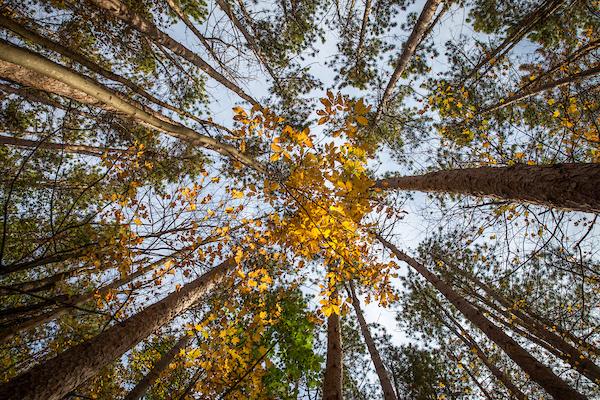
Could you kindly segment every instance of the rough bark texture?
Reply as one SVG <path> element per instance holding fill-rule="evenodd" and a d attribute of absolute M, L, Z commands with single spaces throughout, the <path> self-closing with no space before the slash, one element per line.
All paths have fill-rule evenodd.
<path fill-rule="evenodd" d="M 327 336 L 327 356 L 323 387 L 323 400 L 342 400 L 343 360 L 340 318 L 338 314 L 333 313 L 328 317 Z"/>
<path fill-rule="evenodd" d="M 587 398 L 572 388 L 549 368 L 542 364 L 518 344 L 515 340 L 494 324 L 477 309 L 470 304 L 444 281 L 428 270 L 425 266 L 401 251 L 377 234 L 377 239 L 399 259 L 405 262 L 426 279 L 431 284 L 451 303 L 462 313 L 464 317 L 476 326 L 492 341 L 500 348 L 535 382 L 556 400 L 573 399 L 582 400 Z"/>
<path fill-rule="evenodd" d="M 260 172 L 264 172 L 264 166 L 239 152 L 236 148 L 222 143 L 210 137 L 203 135 L 164 116 L 152 110 L 147 110 L 122 98 L 115 93 L 100 85 L 88 78 L 26 49 L 15 46 L 1 39 L 0 42 L 0 75 L 32 87 L 71 98 L 83 103 L 95 105 L 124 115 L 143 124 L 195 145 L 206 147 L 214 150 L 225 156 L 230 157 L 243 163 Z"/>
<path fill-rule="evenodd" d="M 143 396 L 160 375 L 164 371 L 165 371 L 174 358 L 178 355 L 180 350 L 186 347 L 189 342 L 190 342 L 191 336 L 184 334 L 170 350 L 160 358 L 156 364 L 152 368 L 135 386 L 124 398 L 124 400 L 138 400 Z"/>
<path fill-rule="evenodd" d="M 532 203 L 548 207 L 589 212 L 600 212 L 600 164 L 586 163 L 577 164 L 559 164 L 544 166 L 532 166 L 520 164 L 508 167 L 483 167 L 431 172 L 423 175 L 396 177 L 375 181 L 375 188 L 438 192 L 497 198 L 519 202 Z"/>
<path fill-rule="evenodd" d="M 161 300 L 122 322 L 118 323 L 91 339 L 74 347 L 14 378 L 0 387 L 0 398 L 7 400 L 58 400 L 84 382 L 97 374 L 102 368 L 116 359 L 160 327 L 170 321 L 195 303 L 218 284 L 235 263 L 232 259 L 228 259 L 199 278 Z"/>
<path fill-rule="evenodd" d="M 369 330 L 367 323 L 362 312 L 359 299 L 356 295 L 353 283 L 351 281 L 349 285 L 352 302 L 359 324 L 361 332 L 366 344 L 380 382 L 384 397 L 385 400 L 398 400 L 389 377 Z"/>
<path fill-rule="evenodd" d="M 143 34 L 147 36 L 157 43 L 167 48 L 173 52 L 201 69 L 218 82 L 234 92 L 253 105 L 259 106 L 259 103 L 240 88 L 226 78 L 195 53 L 160 30 L 150 21 L 145 20 L 139 15 L 131 11 L 122 3 L 118 0 L 87 0 L 100 8 L 106 10 L 115 17 L 130 25 Z"/>
<path fill-rule="evenodd" d="M 376 120 L 380 118 L 391 95 L 392 91 L 409 63 L 417 47 L 423 39 L 425 33 L 428 29 L 429 24 L 432 19 L 434 14 L 442 0 L 427 0 L 414 28 L 405 44 L 401 55 L 387 85 L 381 100 L 377 111 Z"/>

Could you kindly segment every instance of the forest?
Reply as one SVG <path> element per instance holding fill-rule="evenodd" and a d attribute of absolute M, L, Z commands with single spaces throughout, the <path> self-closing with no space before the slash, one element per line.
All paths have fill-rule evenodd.
<path fill-rule="evenodd" d="M 600 399 L 600 137 L 600 0 L 0 0 L 0 400 L 147 399 L 409 400 Z"/>

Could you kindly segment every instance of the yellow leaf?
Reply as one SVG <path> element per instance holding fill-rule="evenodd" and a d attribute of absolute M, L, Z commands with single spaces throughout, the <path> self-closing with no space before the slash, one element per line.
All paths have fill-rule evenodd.
<path fill-rule="evenodd" d="M 233 200 L 234 199 L 240 199 L 244 197 L 244 196 L 243 192 L 236 190 L 232 190 L 231 192 Z"/>
<path fill-rule="evenodd" d="M 277 153 L 281 152 L 282 150 L 281 146 L 277 145 L 279 144 L 273 143 L 271 145 L 272 152 L 273 151 Z"/>
<path fill-rule="evenodd" d="M 356 121 L 360 124 L 364 126 L 368 125 L 368 119 L 364 117 L 360 116 L 357 116 L 356 119 Z"/>
<path fill-rule="evenodd" d="M 141 222 L 140 218 L 135 218 L 134 221 L 135 224 L 139 226 L 140 225 L 142 224 L 142 220 Z"/>

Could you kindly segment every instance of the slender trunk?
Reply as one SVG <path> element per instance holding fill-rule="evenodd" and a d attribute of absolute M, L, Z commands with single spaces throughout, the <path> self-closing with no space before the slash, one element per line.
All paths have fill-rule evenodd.
<path fill-rule="evenodd" d="M 105 148 L 94 146 L 63 143 L 56 143 L 44 141 L 41 142 L 33 140 L 18 138 L 17 137 L 0 135 L 0 144 L 9 145 L 20 147 L 52 149 L 60 150 L 69 153 L 88 155 L 96 157 L 101 157 L 105 152 L 122 153 L 127 151 L 127 149 Z"/>
<path fill-rule="evenodd" d="M 184 333 L 182 337 L 177 342 L 166 354 L 164 354 L 152 368 L 135 386 L 124 398 L 124 400 L 138 400 L 143 396 L 164 370 L 165 371 L 169 365 L 179 353 L 181 349 L 185 348 L 190 341 L 191 336 Z"/>
<path fill-rule="evenodd" d="M 17 293 L 35 293 L 53 288 L 57 283 L 69 278 L 77 275 L 81 272 L 87 270 L 93 270 L 93 268 L 85 267 L 78 267 L 65 271 L 63 271 L 47 277 L 15 284 L 8 286 L 0 286 L 0 295 L 9 295 Z"/>
<path fill-rule="evenodd" d="M 163 32 L 155 26 L 153 22 L 146 20 L 141 16 L 128 9 L 125 4 L 117 0 L 87 0 L 131 26 L 157 43 L 167 48 L 207 73 L 212 78 L 234 92 L 254 106 L 259 106 L 259 103 L 240 88 L 226 78 L 195 53 Z"/>
<path fill-rule="evenodd" d="M 457 337 L 463 342 L 468 349 L 474 350 L 476 355 L 482 362 L 494 377 L 500 381 L 507 389 L 514 398 L 521 400 L 527 400 L 528 398 L 519 388 L 515 386 L 507 375 L 502 371 L 487 357 L 485 353 L 477 343 L 457 321 L 436 301 L 438 307 L 455 326 L 449 324 L 439 315 L 441 322 Z"/>
<path fill-rule="evenodd" d="M 28 40 L 60 54 L 74 61 L 92 71 L 108 79 L 122 84 L 136 94 L 159 106 L 191 119 L 201 124 L 215 127 L 222 130 L 228 131 L 230 130 L 211 121 L 201 119 L 190 113 L 167 103 L 159 99 L 136 84 L 128 79 L 101 67 L 96 63 L 90 60 L 83 55 L 74 51 L 35 32 L 26 28 L 23 24 L 13 20 L 0 14 L 0 25 L 6 28 Z"/>
<path fill-rule="evenodd" d="M 327 356 L 324 379 L 323 386 L 323 400 L 342 400 L 342 388 L 343 370 L 340 317 L 338 314 L 333 313 L 328 317 L 327 336 Z"/>
<path fill-rule="evenodd" d="M 494 400 L 486 389 L 483 385 L 477 378 L 467 365 L 463 364 L 462 363 L 462 367 L 469 377 L 481 391 L 486 399 L 490 400 Z M 458 365 L 462 361 L 452 351 L 446 350 L 447 355 Z"/>
<path fill-rule="evenodd" d="M 553 322 L 546 319 L 536 313 L 525 305 L 521 307 L 525 310 L 522 311 L 512 302 L 498 292 L 492 287 L 479 279 L 473 275 L 442 259 L 452 270 L 471 281 L 484 290 L 487 295 L 505 308 L 504 313 L 511 313 L 518 318 L 518 323 L 526 329 L 533 332 L 541 339 L 552 345 L 563 353 L 573 367 L 584 374 L 594 382 L 600 383 L 600 368 L 585 356 L 581 352 L 576 346 L 583 348 L 592 353 L 598 355 L 600 351 L 592 345 L 566 331 Z M 501 311 L 486 298 L 475 293 L 473 293 L 489 306 Z M 569 338 L 572 341 L 573 345 L 564 340 L 559 334 Z M 553 332 L 551 326 L 555 329 L 558 334 Z"/>
<path fill-rule="evenodd" d="M 98 243 L 90 243 L 79 248 L 66 250 L 47 256 L 28 261 L 24 261 L 6 265 L 0 268 L 0 275 L 4 275 L 33 268 L 52 264 L 71 260 L 75 260 L 89 254 L 91 248 L 98 245 Z"/>
<path fill-rule="evenodd" d="M 361 27 L 358 44 L 356 50 L 356 67 L 361 60 L 362 54 L 362 49 L 364 42 L 369 19 L 369 16 L 371 8 L 371 0 L 366 0 Z"/>
<path fill-rule="evenodd" d="M 96 374 L 104 367 L 112 362 L 156 330 L 190 307 L 213 289 L 223 278 L 235 263 L 232 258 L 227 260 L 184 287 L 122 322 L 112 326 L 95 337 L 70 349 L 14 378 L 0 387 L 0 398 L 8 400 L 58 400 Z"/>
<path fill-rule="evenodd" d="M 487 318 L 481 312 L 471 305 L 444 281 L 430 271 L 423 265 L 399 250 L 377 234 L 377 239 L 399 259 L 405 262 L 426 279 L 431 284 L 471 322 L 481 330 L 486 336 L 500 347 L 514 362 L 549 394 L 557 400 L 568 399 L 575 399 L 582 400 L 587 398 L 572 388 L 549 368 L 542 364 L 517 343 L 513 338 L 509 336 Z"/>
<path fill-rule="evenodd" d="M 510 322 L 511 328 L 518 324 L 524 328 L 527 334 L 526 336 L 531 340 L 531 336 L 540 339 L 534 341 L 554 354 L 559 358 L 568 363 L 574 369 L 589 379 L 592 383 L 600 384 L 600 368 L 591 360 L 587 357 L 578 349 L 550 330 L 538 321 L 509 306 L 504 310 L 494 304 L 483 296 L 476 295 L 480 300 L 489 307 L 505 317 Z M 517 317 L 516 321 L 513 321 L 512 317 Z"/>
<path fill-rule="evenodd" d="M 214 53 L 213 49 L 204 36 L 199 30 L 185 14 L 179 5 L 173 0 L 166 0 L 170 8 L 184 23 L 192 32 L 201 43 L 206 50 L 211 56 L 219 65 L 223 71 L 227 71 L 228 69 L 218 56 Z"/>
<path fill-rule="evenodd" d="M 189 383 L 188 384 L 184 389 L 184 390 L 178 398 L 178 400 L 185 400 L 190 393 L 192 392 L 203 371 L 201 368 L 198 368 L 194 374 L 191 378 Z"/>
<path fill-rule="evenodd" d="M 387 372 L 376 347 L 361 309 L 360 302 L 356 295 L 353 283 L 349 282 L 349 292 L 356 315 L 358 320 L 362 335 L 366 344 L 380 382 L 384 397 L 385 400 L 397 400 L 397 398 Z"/>
<path fill-rule="evenodd" d="M 574 163 L 537 166 L 519 164 L 508 167 L 481 167 L 431 172 L 423 175 L 389 178 L 376 181 L 375 188 L 409 190 L 428 192 L 441 192 L 486 197 L 491 197 L 519 202 L 538 204 L 547 207 L 588 212 L 600 212 L 600 164 L 586 163 Z"/>
<path fill-rule="evenodd" d="M 435 12 L 442 0 L 427 0 L 414 28 L 405 44 L 401 55 L 397 62 L 396 67 L 391 76 L 380 101 L 376 116 L 376 122 L 380 118 L 391 96 L 392 91 L 409 63 L 418 46 L 422 41 Z"/>
<path fill-rule="evenodd" d="M 125 115 L 148 126 L 195 145 L 210 148 L 225 156 L 230 157 L 259 171 L 264 173 L 264 166 L 239 152 L 235 147 L 221 143 L 213 138 L 203 135 L 164 116 L 151 110 L 147 110 L 130 103 L 111 91 L 91 80 L 69 69 L 30 51 L 0 39 L 0 65 L 0 76 L 9 77 L 27 85 L 65 96 L 84 103 L 99 106 L 105 105 L 108 109 Z"/>
<path fill-rule="evenodd" d="M 576 74 L 568 76 L 523 90 L 507 98 L 503 99 L 497 103 L 479 110 L 478 115 L 484 115 L 504 108 L 512 104 L 536 95 L 545 91 L 561 87 L 578 81 L 585 78 L 592 77 L 600 73 L 600 65 L 580 72 Z"/>
<path fill-rule="evenodd" d="M 61 305 L 56 308 L 28 319 L 20 323 L 11 325 L 5 329 L 0 331 L 0 343 L 10 340 L 16 335 L 26 330 L 32 329 L 57 318 L 73 309 L 91 300 L 97 295 L 104 296 L 111 291 L 129 283 L 162 265 L 169 260 L 179 256 L 187 251 L 192 252 L 201 245 L 215 239 L 209 238 L 192 248 L 183 248 L 173 253 L 147 265 L 124 277 L 115 280 L 107 285 L 94 291 L 72 297 L 56 296 L 54 303 Z"/>
<path fill-rule="evenodd" d="M 226 0 L 215 0 L 218 5 L 228 17 L 233 24 L 245 38 L 248 45 L 255 55 L 258 60 L 265 68 L 273 80 L 274 83 L 278 89 L 281 89 L 277 75 L 271 66 L 252 35 L 240 20 L 238 19 L 233 10 Z"/>
<path fill-rule="evenodd" d="M 481 67 L 493 60 L 497 60 L 502 54 L 504 54 L 514 47 L 537 23 L 557 10 L 564 0 L 547 0 L 529 14 L 519 21 L 511 34 L 499 45 L 492 51 L 487 54 L 486 57 L 477 64 L 466 77 L 462 84 L 474 76 L 475 76 Z M 481 76 L 485 75 L 489 69 L 489 67 L 480 75 Z"/>

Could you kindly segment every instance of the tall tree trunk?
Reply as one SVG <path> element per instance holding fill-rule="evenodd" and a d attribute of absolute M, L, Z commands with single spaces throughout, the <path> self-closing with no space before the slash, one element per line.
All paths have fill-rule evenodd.
<path fill-rule="evenodd" d="M 397 398 L 387 372 L 376 347 L 361 309 L 360 302 L 356 295 L 353 283 L 350 280 L 349 287 L 349 292 L 356 315 L 358 320 L 362 335 L 366 344 L 380 382 L 384 397 L 385 400 L 397 400 Z"/>
<path fill-rule="evenodd" d="M 254 106 L 259 106 L 259 103 L 235 84 L 231 82 L 207 63 L 198 55 L 160 30 L 153 22 L 145 19 L 141 16 L 129 10 L 125 4 L 118 0 L 87 0 L 100 8 L 107 11 L 115 17 L 119 19 L 133 27 L 141 33 L 145 35 L 155 42 L 167 48 L 176 54 L 203 70 L 212 78 L 221 84 L 234 92 Z"/>
<path fill-rule="evenodd" d="M 160 327 L 167 323 L 194 304 L 214 288 L 223 278 L 235 263 L 234 259 L 227 259 L 219 265 L 192 282 L 122 322 L 112 326 L 95 337 L 70 349 L 14 378 L 0 387 L 0 398 L 7 400 L 58 400 L 95 375 L 104 367 L 112 362 Z"/>
<path fill-rule="evenodd" d="M 482 167 L 430 172 L 423 175 L 393 177 L 376 181 L 374 187 L 384 189 L 410 190 L 428 192 L 441 192 L 482 197 L 491 197 L 519 202 L 531 203 L 549 207 L 588 212 L 600 212 L 600 164 L 588 163 L 575 163 L 573 164 L 560 164 L 541 166 L 533 166 L 520 164 L 508 167 Z"/>
<path fill-rule="evenodd" d="M 519 388 L 515 386 L 507 375 L 502 371 L 487 357 L 485 353 L 477 343 L 468 333 L 450 314 L 437 300 L 433 299 L 438 306 L 438 307 L 446 316 L 454 326 L 451 325 L 444 320 L 440 314 L 434 312 L 434 314 L 439 316 L 440 320 L 451 332 L 463 342 L 468 349 L 475 350 L 477 356 L 495 378 L 499 380 L 507 389 L 509 391 L 510 395 L 519 400 L 527 400 L 528 398 Z"/>
<path fill-rule="evenodd" d="M 213 49 L 207 40 L 197 27 L 193 23 L 188 17 L 175 0 L 166 0 L 169 7 L 184 23 L 192 32 L 196 37 L 202 44 L 205 49 L 211 56 L 219 65 L 223 72 L 228 72 L 228 68 L 215 53 Z"/>
<path fill-rule="evenodd" d="M 524 336 L 531 340 L 535 337 L 539 339 L 534 341 L 570 365 L 574 369 L 589 379 L 592 383 L 600 384 L 600 368 L 577 348 L 567 342 L 561 337 L 550 330 L 550 328 L 521 312 L 518 309 L 505 305 L 506 310 L 501 308 L 485 297 L 478 294 L 474 293 L 479 300 L 500 314 L 510 322 L 510 328 L 512 329 L 518 325 L 525 329 Z M 517 317 L 517 319 L 513 321 L 513 317 Z M 515 332 L 519 333 L 516 329 Z"/>
<path fill-rule="evenodd" d="M 174 358 L 178 355 L 181 349 L 185 348 L 190 341 L 191 336 L 184 333 L 182 337 L 177 342 L 166 354 L 162 355 L 156 364 L 151 369 L 135 386 L 124 398 L 124 400 L 138 400 L 143 396 L 160 375 L 164 371 L 165 371 Z"/>
<path fill-rule="evenodd" d="M 559 79 L 522 90 L 513 95 L 506 98 L 491 106 L 485 107 L 477 112 L 477 115 L 481 116 L 501 109 L 520 101 L 536 95 L 545 91 L 561 87 L 578 81 L 585 78 L 592 77 L 600 73 L 600 64 L 594 67 L 569 76 L 564 77 Z"/>
<path fill-rule="evenodd" d="M 416 24 L 409 37 L 397 62 L 396 67 L 392 74 L 381 99 L 377 111 L 375 119 L 379 120 L 391 96 L 392 91 L 409 63 L 418 46 L 424 38 L 424 34 L 428 29 L 431 20 L 442 0 L 427 0 L 419 17 Z"/>
<path fill-rule="evenodd" d="M 0 39 L 0 74 L 0 75 L 39 89 L 71 98 L 77 101 L 102 107 L 115 112 L 126 115 L 132 119 L 148 126 L 195 145 L 206 147 L 218 152 L 223 155 L 234 159 L 260 172 L 265 172 L 264 167 L 254 160 L 244 155 L 234 147 L 220 142 L 210 137 L 203 135 L 152 110 L 146 109 L 123 99 L 115 93 L 86 77 L 26 49 L 14 45 Z"/>
<path fill-rule="evenodd" d="M 470 72 L 465 79 L 462 84 L 477 74 L 480 68 L 492 60 L 497 60 L 501 55 L 506 53 L 520 41 L 535 25 L 558 9 L 564 0 L 546 0 L 529 14 L 519 21 L 513 29 L 511 34 L 499 45 L 486 55 L 486 57 L 477 64 Z M 485 75 L 489 69 L 488 67 L 480 76 Z"/>
<path fill-rule="evenodd" d="M 343 360 L 341 330 L 340 315 L 334 312 L 328 317 L 327 328 L 327 355 L 323 386 L 323 400 L 343 400 L 342 392 L 343 374 Z M 337 297 L 337 290 L 332 296 Z"/>
<path fill-rule="evenodd" d="M 359 63 L 362 57 L 362 47 L 363 47 L 369 20 L 369 17 L 371 9 L 371 0 L 366 0 L 365 5 L 361 27 L 359 35 L 359 39 L 356 50 L 356 60 L 355 65 L 357 68 Z"/>
<path fill-rule="evenodd" d="M 130 80 L 111 71 L 103 68 L 83 55 L 72 50 L 37 33 L 25 27 L 24 24 L 13 20 L 0 14 L 0 25 L 6 28 L 28 40 L 58 53 L 72 60 L 103 77 L 122 84 L 134 93 L 159 106 L 177 113 L 193 120 L 203 125 L 212 126 L 225 131 L 230 132 L 230 130 L 225 127 L 208 120 L 204 120 L 186 111 L 176 107 L 161 100 Z"/>
<path fill-rule="evenodd" d="M 35 148 L 52 149 L 64 151 L 68 153 L 87 155 L 98 157 L 102 156 L 105 152 L 120 153 L 126 152 L 128 149 L 110 148 L 105 148 L 87 145 L 63 143 L 58 143 L 43 141 L 37 141 L 10 136 L 0 135 L 0 144 L 22 147 Z"/>
<path fill-rule="evenodd" d="M 219 237 L 209 237 L 194 246 L 180 249 L 167 256 L 161 258 L 139 269 L 132 273 L 111 282 L 95 291 L 79 295 L 69 298 L 64 298 L 64 296 L 57 296 L 54 301 L 59 307 L 30 318 L 20 323 L 14 324 L 0 331 L 0 343 L 11 339 L 16 335 L 23 331 L 35 328 L 58 317 L 67 313 L 73 309 L 91 300 L 97 295 L 103 296 L 111 291 L 129 283 L 167 262 L 187 252 L 192 254 L 199 246 L 215 241 Z"/>
<path fill-rule="evenodd" d="M 475 384 L 480 390 L 486 399 L 491 400 L 495 400 L 488 391 L 478 379 L 468 366 L 462 363 L 462 367 L 469 377 Z M 457 365 L 461 363 L 461 359 L 448 349 L 446 353 Z"/>
<path fill-rule="evenodd" d="M 587 398 L 573 389 L 550 369 L 536 359 L 523 348 L 511 337 L 494 324 L 479 311 L 471 305 L 443 280 L 428 270 L 425 266 L 401 251 L 377 234 L 377 239 L 400 260 L 408 264 L 431 284 L 471 322 L 476 326 L 491 340 L 495 343 L 535 382 L 556 400 L 573 399 L 582 400 Z"/>

